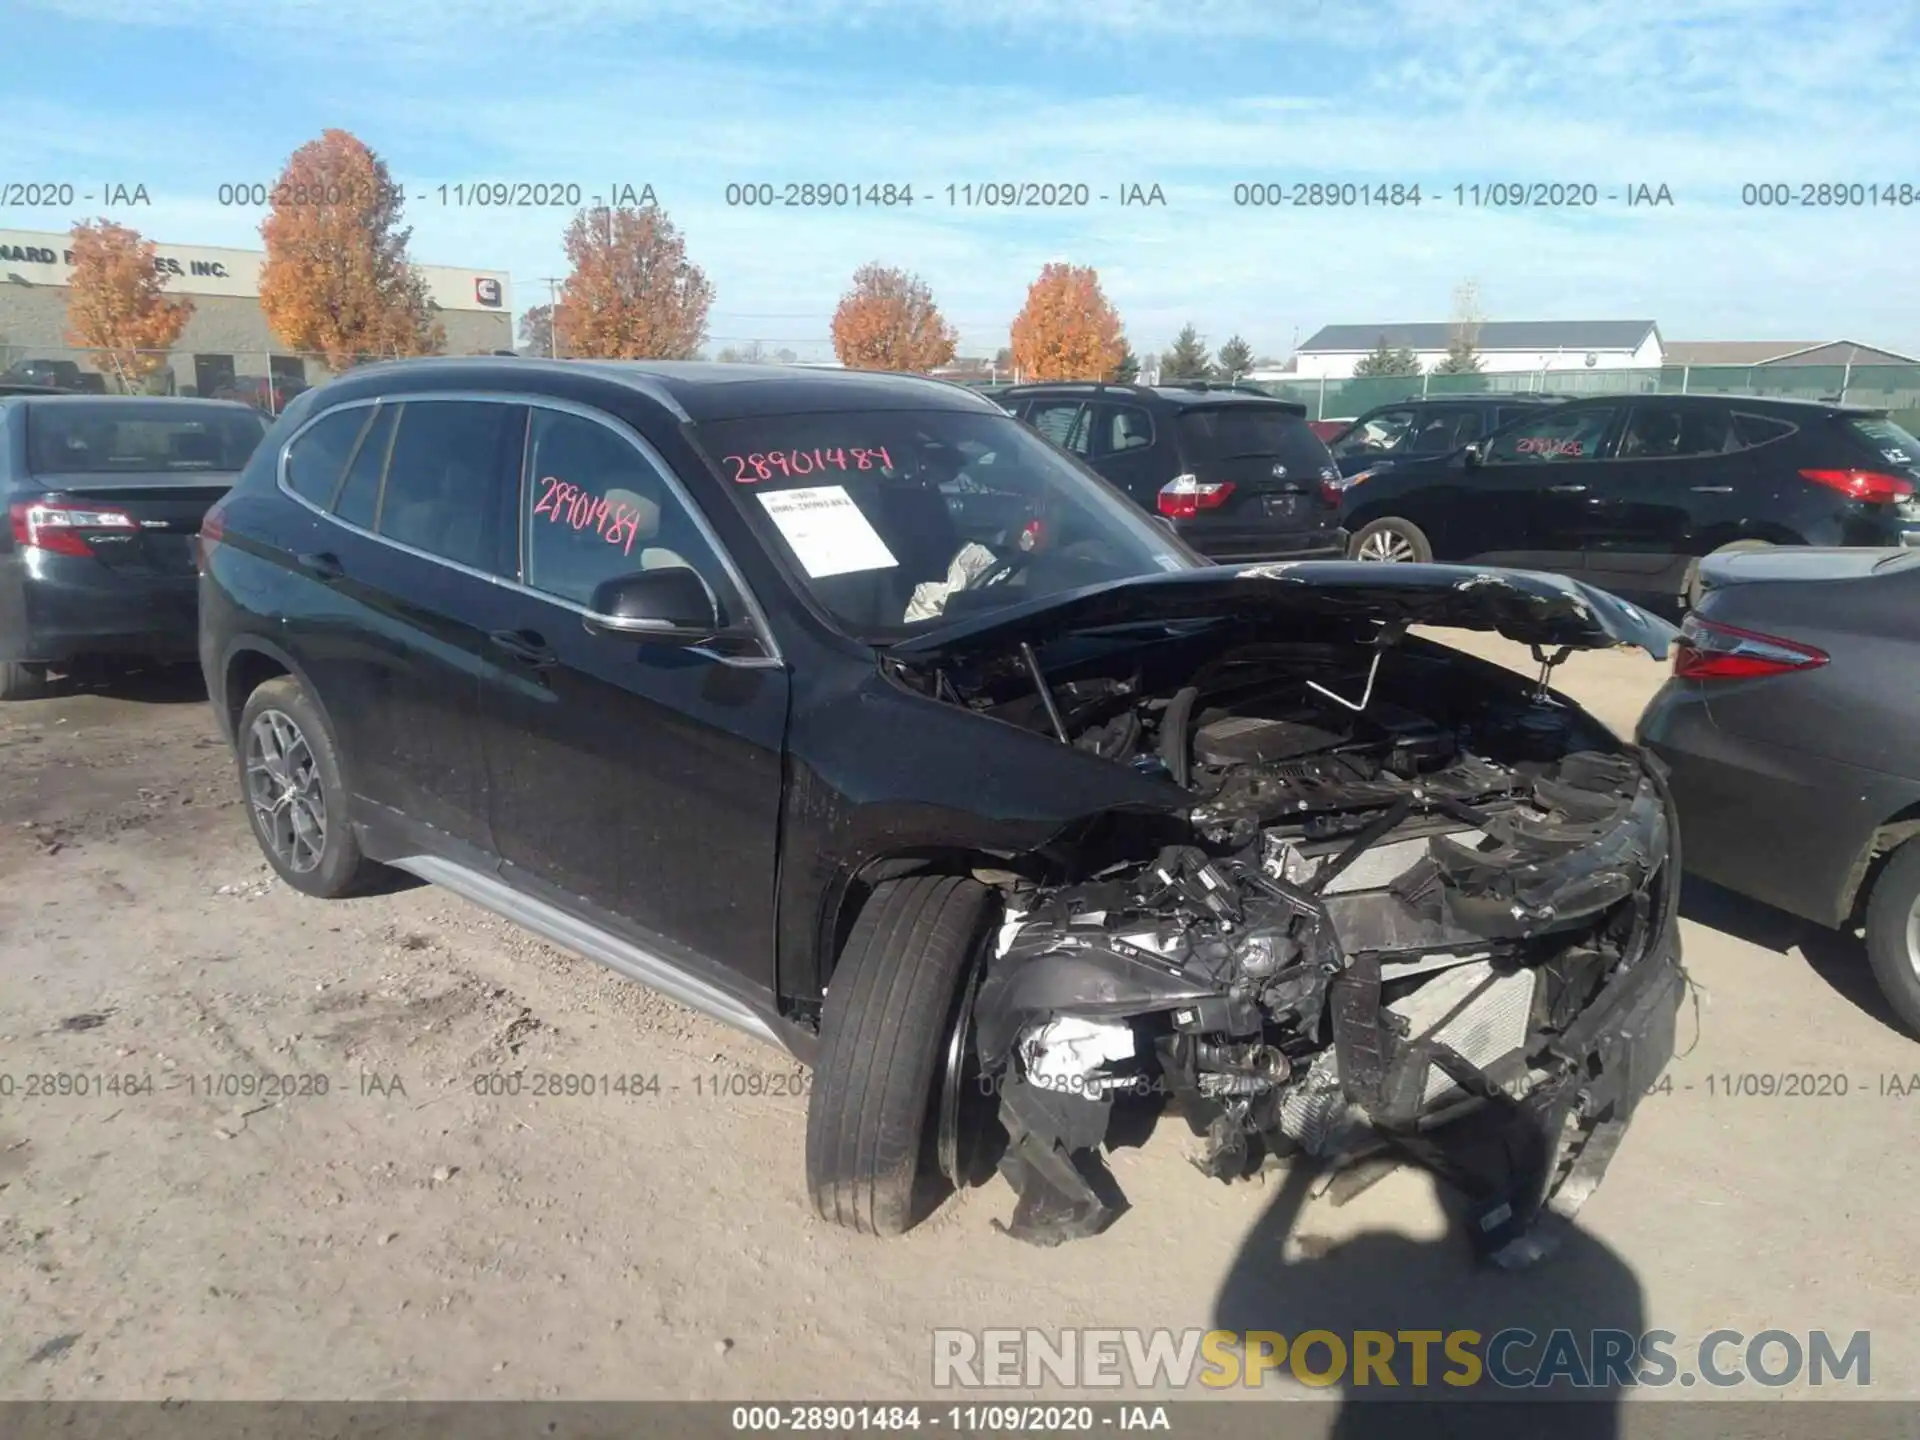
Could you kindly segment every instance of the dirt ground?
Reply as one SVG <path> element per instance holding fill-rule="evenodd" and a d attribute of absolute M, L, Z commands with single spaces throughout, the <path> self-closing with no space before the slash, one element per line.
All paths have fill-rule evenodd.
<path fill-rule="evenodd" d="M 817 1223 L 802 1192 L 803 1086 L 783 1057 L 424 886 L 328 905 L 274 883 L 245 826 L 231 763 L 192 676 L 157 676 L 0 710 L 0 1364 L 4 1398 L 881 1398 L 928 1394 L 934 1327 L 1435 1328 L 1573 1325 L 1672 1330 L 1684 1343 L 1716 1328 L 1870 1333 L 1872 1398 L 1920 1397 L 1920 1262 L 1911 1239 L 1920 1094 L 1889 1093 L 1920 1082 L 1920 1046 L 1893 1029 L 1872 990 L 1859 944 L 1694 884 L 1683 935 L 1699 1004 L 1683 1012 L 1671 1093 L 1649 1097 L 1568 1252 L 1520 1275 L 1475 1272 L 1424 1178 L 1401 1172 L 1343 1208 L 1315 1200 L 1296 1218 L 1277 1209 L 1279 1182 L 1218 1185 L 1184 1163 L 1185 1128 L 1168 1121 L 1112 1163 L 1134 1206 L 1104 1237 L 1042 1252 L 995 1232 L 1012 1199 L 1000 1181 L 957 1198 L 905 1240 L 870 1242 Z M 1574 657 L 1558 681 L 1617 727 L 1628 727 L 1662 672 L 1644 657 L 1612 653 Z M 1844 1075 L 1848 1093 L 1772 1098 L 1743 1093 L 1742 1074 Z M 539 1073 L 592 1078 L 593 1095 L 531 1095 Z M 1805 1393 L 1796 1386 L 1715 1392 L 1741 1399 Z M 513 1072 L 526 1076 L 520 1095 L 484 1094 Z M 1474 639 L 1473 648 L 1526 664 L 1512 646 Z"/>

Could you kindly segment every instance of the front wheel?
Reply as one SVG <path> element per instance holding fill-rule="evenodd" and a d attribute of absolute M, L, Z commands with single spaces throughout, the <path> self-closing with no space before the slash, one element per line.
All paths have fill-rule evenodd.
<path fill-rule="evenodd" d="M 992 892 L 969 877 L 921 874 L 878 884 L 863 906 L 832 975 L 822 1018 L 820 1047 L 809 1101 L 806 1149 L 807 1182 L 815 1210 L 824 1220 L 869 1235 L 895 1236 L 914 1224 L 918 1181 L 932 1178 L 928 1120 L 936 1113 L 935 1084 L 952 1030 L 954 1001 L 984 939 Z"/>
<path fill-rule="evenodd" d="M 1915 1036 L 1920 1036 L 1920 840 L 1909 841 L 1895 851 L 1874 884 L 1866 912 L 1866 943 L 1869 960 L 1878 985 L 1903 1025 Z"/>
<path fill-rule="evenodd" d="M 1350 542 L 1349 553 L 1351 559 L 1379 563 L 1430 563 L 1433 557 L 1432 547 L 1425 533 L 1410 521 L 1396 517 L 1387 517 L 1373 522 L 1356 531 Z"/>

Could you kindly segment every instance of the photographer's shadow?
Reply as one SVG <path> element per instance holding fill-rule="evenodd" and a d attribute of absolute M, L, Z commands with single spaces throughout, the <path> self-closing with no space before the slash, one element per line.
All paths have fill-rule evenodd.
<path fill-rule="evenodd" d="M 1552 1435 L 1557 1440 L 1611 1440 L 1620 1433 L 1620 1387 L 1599 1374 L 1588 1389 L 1561 1380 L 1541 1389 L 1498 1385 L 1484 1370 L 1489 1340 L 1502 1330 L 1523 1329 L 1537 1338 L 1506 1351 L 1511 1368 L 1528 1372 L 1540 1363 L 1549 1334 L 1557 1329 L 1570 1330 L 1587 1358 L 1593 1330 L 1616 1330 L 1638 1337 L 1646 1324 L 1641 1288 L 1624 1259 L 1573 1222 L 1543 1216 L 1534 1233 L 1554 1239 L 1554 1251 L 1524 1269 L 1500 1269 L 1478 1256 L 1467 1238 L 1467 1202 L 1443 1184 L 1437 1187 L 1450 1224 L 1437 1240 L 1374 1229 L 1337 1241 L 1313 1234 L 1313 1218 L 1327 1214 L 1332 1202 L 1308 1199 L 1324 1172 L 1306 1156 L 1291 1161 L 1275 1200 L 1244 1241 L 1216 1302 L 1216 1327 L 1236 1332 L 1273 1331 L 1288 1340 L 1317 1329 L 1338 1336 L 1350 1351 L 1334 1385 L 1342 1394 L 1328 1434 L 1340 1437 L 1383 1435 Z M 1429 1344 L 1426 1385 L 1414 1387 L 1410 1347 L 1396 1338 L 1410 1331 L 1478 1333 L 1482 1374 L 1471 1386 L 1460 1383 L 1468 1368 L 1449 1357 L 1441 1340 Z M 1351 1352 L 1357 1331 L 1396 1337 L 1390 1364 L 1398 1385 L 1384 1385 L 1377 1369 L 1358 1384 Z M 1305 1362 L 1309 1374 L 1331 1369 L 1329 1350 L 1316 1344 Z M 1296 1385 L 1289 1364 L 1268 1373 L 1266 1384 Z M 1296 1388 L 1291 1393 L 1312 1399 L 1314 1391 Z M 1423 1402 L 1410 1414 L 1406 1401 Z"/>

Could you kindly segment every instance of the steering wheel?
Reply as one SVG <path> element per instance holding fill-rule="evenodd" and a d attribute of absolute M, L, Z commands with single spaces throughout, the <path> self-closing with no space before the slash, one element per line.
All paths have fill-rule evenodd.
<path fill-rule="evenodd" d="M 1023 570 L 1033 559 L 1034 551 L 1014 548 L 998 559 L 994 565 L 985 571 L 967 588 L 977 590 L 1006 583 Z"/>

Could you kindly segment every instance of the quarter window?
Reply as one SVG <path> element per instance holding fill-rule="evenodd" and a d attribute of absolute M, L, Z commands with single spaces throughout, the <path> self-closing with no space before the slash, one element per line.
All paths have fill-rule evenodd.
<path fill-rule="evenodd" d="M 294 493 L 323 509 L 331 506 L 335 491 L 359 437 L 373 413 L 371 409 L 357 407 L 330 412 L 306 429 L 288 449 L 286 460 L 286 479 Z"/>
<path fill-rule="evenodd" d="M 1741 447 L 1753 447 L 1783 438 L 1793 433 L 1796 427 L 1790 422 L 1774 418 L 1747 413 L 1735 412 L 1731 417 L 1734 434 Z"/>
<path fill-rule="evenodd" d="M 527 418 L 526 407 L 497 402 L 428 400 L 403 403 L 375 519 L 375 532 L 386 538 L 475 569 L 502 574 L 503 537 L 510 533 L 502 522 L 515 498 Z"/>
<path fill-rule="evenodd" d="M 723 621 L 739 616 L 723 569 L 683 502 L 651 459 L 610 427 L 571 413 L 534 408 L 531 428 L 526 485 L 521 497 L 526 585 L 583 607 L 590 606 L 595 590 L 607 581 L 647 570 L 677 566 L 694 569 L 720 601 Z"/>
<path fill-rule="evenodd" d="M 1618 411 L 1614 406 L 1573 410 L 1556 408 L 1532 422 L 1503 432 L 1489 443 L 1485 459 L 1490 463 L 1560 463 L 1596 458 Z"/>

